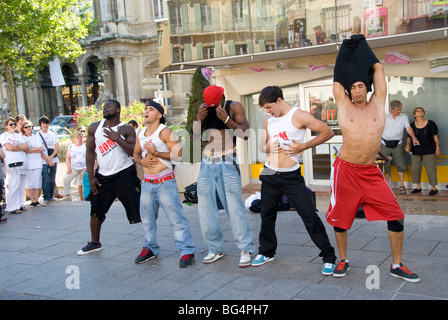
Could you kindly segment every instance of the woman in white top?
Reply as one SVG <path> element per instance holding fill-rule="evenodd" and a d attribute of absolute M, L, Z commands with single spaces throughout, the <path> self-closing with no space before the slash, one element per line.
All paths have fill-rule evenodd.
<path fill-rule="evenodd" d="M 27 166 L 28 168 L 26 180 L 26 188 L 31 201 L 30 207 L 36 207 L 41 206 L 38 200 L 40 195 L 40 192 L 42 184 L 42 169 L 41 152 L 43 149 L 43 144 L 42 140 L 37 134 L 33 134 L 33 125 L 31 121 L 25 121 L 22 125 L 21 132 L 25 140 L 28 144 L 30 148 L 26 153 L 27 157 Z"/>
<path fill-rule="evenodd" d="M 27 172 L 26 153 L 29 147 L 22 135 L 15 132 L 17 125 L 16 121 L 13 117 L 8 117 L 5 122 L 5 132 L 0 135 L 0 142 L 5 149 L 6 159 L 6 172 L 8 176 L 8 194 L 6 210 L 12 213 L 22 213 L 26 208 L 22 206 L 25 192 L 25 184 Z"/>
<path fill-rule="evenodd" d="M 78 191 L 80 200 L 84 200 L 83 196 L 82 187 L 82 182 L 84 175 L 86 171 L 86 146 L 83 140 L 83 135 L 79 130 L 74 133 L 73 141 L 74 143 L 70 145 L 67 151 L 66 156 L 67 173 L 65 175 L 63 179 L 63 191 L 65 195 L 62 201 L 71 201 L 70 189 L 70 185 L 71 181 L 77 178 L 78 184 Z"/>

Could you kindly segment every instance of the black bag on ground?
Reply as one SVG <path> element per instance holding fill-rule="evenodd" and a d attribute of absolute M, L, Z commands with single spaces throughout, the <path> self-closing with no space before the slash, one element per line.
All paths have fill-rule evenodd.
<path fill-rule="evenodd" d="M 183 203 L 197 204 L 198 203 L 197 190 L 197 184 L 196 182 L 192 184 L 186 187 L 185 188 L 184 195 L 185 201 L 184 199 Z M 218 194 L 216 194 L 217 204 L 219 210 L 223 209 L 223 206 L 218 196 Z"/>

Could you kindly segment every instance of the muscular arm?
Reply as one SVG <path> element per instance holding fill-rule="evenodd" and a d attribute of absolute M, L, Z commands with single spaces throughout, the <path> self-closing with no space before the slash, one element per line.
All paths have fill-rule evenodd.
<path fill-rule="evenodd" d="M 91 190 L 93 194 L 97 194 L 97 186 L 99 183 L 95 177 L 94 167 L 95 159 L 95 139 L 94 135 L 99 124 L 99 121 L 91 124 L 88 128 L 87 133 L 88 133 L 86 141 L 86 164 L 89 181 L 91 186 Z"/>
<path fill-rule="evenodd" d="M 216 111 L 217 113 L 217 117 L 223 122 L 227 121 L 226 124 L 230 129 L 234 130 L 235 135 L 240 138 L 246 140 L 250 137 L 246 131 L 249 127 L 249 124 L 245 115 L 244 108 L 240 102 L 233 102 L 230 106 L 230 115 L 228 115 L 226 111 L 220 106 L 218 106 Z"/>

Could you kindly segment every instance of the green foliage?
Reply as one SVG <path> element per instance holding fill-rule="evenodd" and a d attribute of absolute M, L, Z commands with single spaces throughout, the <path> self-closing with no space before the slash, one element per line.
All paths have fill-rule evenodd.
<path fill-rule="evenodd" d="M 189 96 L 189 105 L 188 110 L 186 130 L 190 131 L 194 120 L 195 120 L 199 107 L 204 101 L 203 96 L 203 92 L 206 87 L 210 85 L 210 84 L 203 76 L 201 71 L 201 67 L 198 67 L 193 75 L 192 80 L 191 92 Z"/>
<path fill-rule="evenodd" d="M 99 121 L 103 119 L 102 106 L 101 110 L 97 109 L 94 105 L 92 106 L 80 107 L 76 109 L 74 115 L 75 120 L 79 126 L 84 126 L 87 128 L 91 123 Z M 127 106 L 121 106 L 120 120 L 127 124 L 130 120 L 134 120 L 138 123 L 140 128 L 144 125 L 144 120 L 143 115 L 145 108 L 145 104 L 135 101 Z"/>
<path fill-rule="evenodd" d="M 94 24 L 90 9 L 90 1 L 66 0 L 0 0 L 0 67 L 2 73 L 7 65 L 14 72 L 14 81 L 17 81 L 20 77 L 26 80 L 33 80 L 36 75 L 36 70 L 40 70 L 47 65 L 56 55 L 63 61 L 72 61 L 84 52 L 80 41 L 88 36 Z"/>

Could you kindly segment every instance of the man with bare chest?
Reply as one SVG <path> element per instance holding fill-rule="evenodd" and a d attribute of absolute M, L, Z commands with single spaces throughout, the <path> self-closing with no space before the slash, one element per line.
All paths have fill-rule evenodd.
<path fill-rule="evenodd" d="M 333 90 L 338 110 L 338 123 L 341 129 L 343 137 L 343 144 L 333 165 L 331 176 L 331 193 L 330 205 L 326 216 L 327 222 L 334 227 L 336 239 L 341 259 L 336 269 L 332 275 L 336 277 L 344 277 L 350 268 L 347 256 L 347 232 L 353 222 L 358 209 L 362 204 L 367 220 L 382 220 L 387 222 L 393 261 L 390 270 L 391 275 L 411 282 L 419 282 L 420 278 L 402 264 L 402 254 L 404 227 L 404 215 L 393 193 L 379 168 L 375 164 L 385 124 L 385 103 L 387 92 L 386 82 L 383 68 L 368 46 L 364 36 L 358 35 L 344 41 L 336 61 Z M 376 62 L 364 69 L 364 71 L 373 73 L 371 79 L 375 90 L 368 102 L 367 95 L 371 88 L 370 78 L 363 74 L 363 69 L 353 66 L 358 61 L 360 53 L 355 46 L 364 51 L 362 59 L 367 55 L 373 56 Z M 346 77 L 340 73 L 354 71 L 354 80 L 344 82 Z"/>
<path fill-rule="evenodd" d="M 196 247 L 192 245 L 192 237 L 188 220 L 185 215 L 180 201 L 172 164 L 172 160 L 180 161 L 182 157 L 182 150 L 175 135 L 170 128 L 165 126 L 164 109 L 159 103 L 152 101 L 146 105 L 144 113 L 145 127 L 139 131 L 134 151 L 134 159 L 136 163 L 142 165 L 144 172 L 141 189 L 140 212 L 144 234 L 144 247 L 134 262 L 140 264 L 154 258 L 159 254 L 160 248 L 157 239 L 157 221 L 159 208 L 162 208 L 171 224 L 176 244 L 180 252 L 179 268 L 185 268 L 193 264 Z"/>

